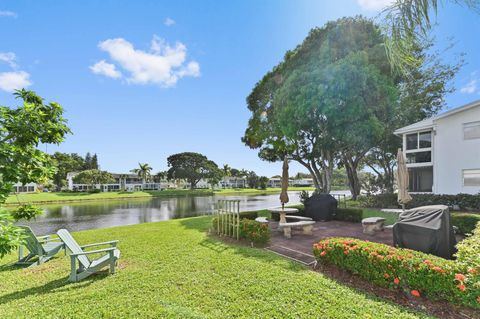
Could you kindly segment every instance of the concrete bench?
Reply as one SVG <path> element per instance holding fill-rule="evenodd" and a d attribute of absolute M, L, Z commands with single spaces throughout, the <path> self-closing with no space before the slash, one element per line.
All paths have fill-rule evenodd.
<path fill-rule="evenodd" d="M 378 231 L 383 231 L 384 229 L 384 223 L 386 219 L 385 218 L 377 217 L 370 217 L 362 220 L 363 232 L 363 233 L 371 235 L 373 235 Z"/>
<path fill-rule="evenodd" d="M 254 220 L 256 221 L 263 224 L 268 224 L 269 222 L 267 218 L 265 217 L 258 217 Z"/>
<path fill-rule="evenodd" d="M 312 221 L 312 218 L 308 217 L 292 215 L 287 215 L 286 217 L 287 221 L 288 219 L 292 219 L 300 221 Z"/>
<path fill-rule="evenodd" d="M 303 234 L 308 235 L 313 235 L 313 226 L 315 223 L 315 221 L 306 221 L 300 221 L 288 223 L 279 223 L 279 228 L 283 228 L 284 236 L 287 238 L 291 238 L 291 231 L 292 227 L 299 227 L 303 228 Z"/>

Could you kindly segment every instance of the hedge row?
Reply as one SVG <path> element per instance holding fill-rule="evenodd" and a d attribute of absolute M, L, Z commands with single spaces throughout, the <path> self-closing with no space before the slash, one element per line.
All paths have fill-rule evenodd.
<path fill-rule="evenodd" d="M 447 300 L 454 303 L 480 309 L 480 265 L 478 265 L 478 250 L 475 256 L 470 252 L 471 246 L 467 244 L 459 247 L 459 258 L 465 262 L 454 261 L 407 249 L 391 247 L 387 245 L 349 238 L 329 238 L 314 244 L 313 252 L 318 262 L 336 265 L 380 286 L 396 289 L 401 289 L 415 297 L 424 296 L 436 300 Z M 474 239 L 478 249 L 480 241 L 477 235 Z M 470 264 L 470 258 L 477 260 L 477 264 Z M 464 255 L 469 257 L 460 257 Z"/>
<path fill-rule="evenodd" d="M 428 194 L 411 194 L 412 198 L 412 201 L 406 205 L 406 208 L 411 208 L 430 205 L 446 205 L 452 208 L 457 207 L 462 210 L 480 210 L 480 194 L 475 195 L 469 194 L 446 195 Z M 380 194 L 376 195 L 358 196 L 358 203 L 360 207 L 375 208 L 398 208 L 399 206 L 397 200 L 397 194 Z"/>

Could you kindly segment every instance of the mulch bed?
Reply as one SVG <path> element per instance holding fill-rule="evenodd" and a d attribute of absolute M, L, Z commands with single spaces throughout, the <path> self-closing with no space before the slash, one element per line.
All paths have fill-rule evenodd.
<path fill-rule="evenodd" d="M 480 311 L 469 308 L 454 305 L 445 301 L 434 301 L 423 298 L 412 297 L 409 293 L 400 290 L 396 290 L 380 287 L 344 270 L 340 269 L 335 266 L 322 264 L 317 267 L 315 271 L 319 272 L 338 282 L 345 284 L 348 286 L 383 299 L 390 301 L 397 304 L 441 318 L 464 319 L 480 319 Z"/>

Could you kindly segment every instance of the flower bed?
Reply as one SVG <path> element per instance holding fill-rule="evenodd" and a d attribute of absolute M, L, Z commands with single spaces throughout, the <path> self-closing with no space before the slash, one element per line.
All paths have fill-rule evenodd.
<path fill-rule="evenodd" d="M 349 238 L 329 238 L 314 244 L 313 252 L 318 262 L 336 265 L 380 286 L 403 290 L 414 297 L 424 296 L 436 300 L 447 300 L 454 303 L 480 309 L 480 268 L 469 267 L 464 264 L 408 249 L 395 248 L 387 245 Z"/>
<path fill-rule="evenodd" d="M 241 212 L 240 217 L 240 229 L 239 236 L 241 239 L 245 239 L 253 243 L 263 244 L 267 243 L 270 239 L 270 230 L 267 224 L 257 222 L 257 221 L 246 218 L 245 219 Z M 215 216 L 212 220 L 212 226 L 213 230 L 217 231 L 217 219 Z M 232 234 L 234 233 L 233 226 L 230 226 L 230 233 Z"/>

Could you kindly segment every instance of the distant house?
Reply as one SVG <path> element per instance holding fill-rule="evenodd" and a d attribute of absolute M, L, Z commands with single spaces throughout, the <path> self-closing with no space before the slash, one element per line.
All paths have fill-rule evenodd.
<path fill-rule="evenodd" d="M 125 174 L 111 173 L 114 179 L 114 182 L 106 184 L 88 185 L 90 184 L 79 184 L 74 182 L 74 177 L 80 173 L 78 172 L 71 172 L 67 174 L 67 188 L 72 191 L 88 191 L 94 189 L 99 189 L 104 192 L 115 192 L 123 190 L 130 191 L 153 190 L 159 190 L 167 188 L 172 188 L 176 187 L 175 184 L 165 181 L 158 183 L 149 182 L 143 183 L 141 178 L 136 174 Z"/>
<path fill-rule="evenodd" d="M 36 183 L 29 183 L 24 185 L 20 183 L 16 183 L 13 187 L 13 192 L 16 193 L 31 193 L 36 192 L 38 188 Z"/>
<path fill-rule="evenodd" d="M 242 177 L 226 176 L 219 182 L 219 186 L 222 188 L 246 188 L 247 186 L 247 179 L 246 177 Z"/>
<path fill-rule="evenodd" d="M 403 151 L 406 157 L 410 180 L 409 190 L 413 192 L 443 194 L 454 194 L 463 193 L 476 194 L 480 192 L 480 100 L 451 110 L 433 117 L 396 130 L 395 134 L 403 138 Z"/>

